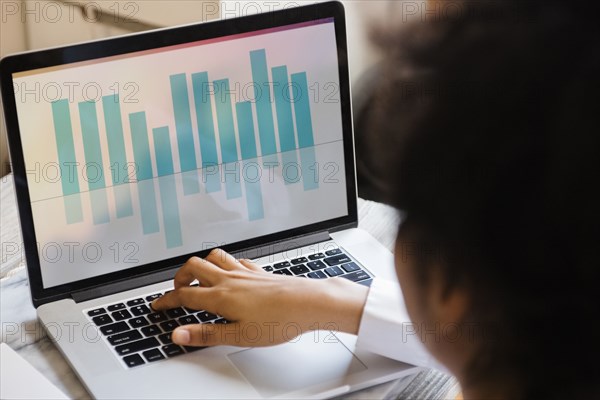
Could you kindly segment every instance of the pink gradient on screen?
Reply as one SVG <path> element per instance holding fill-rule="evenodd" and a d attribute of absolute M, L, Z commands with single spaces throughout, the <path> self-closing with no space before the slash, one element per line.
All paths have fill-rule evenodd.
<path fill-rule="evenodd" d="M 221 42 L 284 31 L 333 22 L 335 18 L 325 18 L 316 20 L 276 27 L 225 36 L 207 39 L 176 45 L 169 46 L 148 50 L 107 57 L 61 65 L 20 72 L 13 74 L 13 78 L 16 78 L 54 71 L 112 61 L 119 60 L 164 52 L 187 48 L 206 45 Z"/>

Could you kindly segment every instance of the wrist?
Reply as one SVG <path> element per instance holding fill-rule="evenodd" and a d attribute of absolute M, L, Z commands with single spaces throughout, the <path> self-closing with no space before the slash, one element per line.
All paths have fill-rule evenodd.
<path fill-rule="evenodd" d="M 369 287 L 362 285 L 341 278 L 330 279 L 310 282 L 306 283 L 315 283 L 318 288 L 312 297 L 308 308 L 314 310 L 315 322 L 305 330 L 323 329 L 332 330 L 353 334 L 357 334 L 369 291 Z"/>

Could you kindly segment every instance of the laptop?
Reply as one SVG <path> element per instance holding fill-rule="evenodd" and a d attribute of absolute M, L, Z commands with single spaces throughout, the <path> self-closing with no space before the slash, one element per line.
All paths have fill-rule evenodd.
<path fill-rule="evenodd" d="M 175 309 L 157 313 L 150 309 L 149 302 L 173 288 L 172 277 L 189 256 L 205 256 L 217 246 L 239 257 L 254 259 L 266 272 L 296 276 L 300 279 L 346 279 L 369 286 L 373 278 L 395 279 L 392 254 L 363 230 L 357 229 L 357 200 L 344 7 L 337 1 L 238 18 L 183 26 L 9 56 L 0 61 L 1 88 L 33 304 L 43 326 L 91 394 L 98 398 L 281 398 L 332 397 L 414 373 L 415 367 L 361 350 L 354 337 L 327 326 L 295 338 L 291 326 L 289 343 L 265 348 L 221 346 L 200 349 L 172 344 L 170 334 L 176 326 L 192 323 L 230 323 L 207 310 Z"/>
<path fill-rule="evenodd" d="M 65 400 L 69 398 L 55 386 L 44 376 L 9 346 L 5 343 L 0 343 L 0 398 L 5 399 L 21 399 L 32 400 L 36 399 L 51 400 Z"/>

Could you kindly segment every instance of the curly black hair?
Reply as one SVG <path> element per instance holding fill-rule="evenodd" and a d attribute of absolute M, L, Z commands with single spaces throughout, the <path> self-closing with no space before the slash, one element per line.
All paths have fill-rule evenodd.
<path fill-rule="evenodd" d="M 598 290 L 600 271 L 600 100 L 600 9 L 596 2 L 527 0 L 462 2 L 462 13 L 374 36 L 388 55 L 370 122 L 380 174 L 387 183 L 387 200 L 405 214 L 398 240 L 409 240 L 425 248 L 434 247 L 438 250 L 418 253 L 418 273 L 425 283 L 434 265 L 441 270 L 449 288 L 460 286 L 472 295 L 471 317 L 494 330 L 494 340 L 484 340 L 470 366 L 467 378 L 474 382 L 503 377 L 519 382 L 511 398 L 600 398 L 598 334 L 594 327 L 600 313 Z M 432 262 L 431 254 L 442 254 L 441 262 Z"/>

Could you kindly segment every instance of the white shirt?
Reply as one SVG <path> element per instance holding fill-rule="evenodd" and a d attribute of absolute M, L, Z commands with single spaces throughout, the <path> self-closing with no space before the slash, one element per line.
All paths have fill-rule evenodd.
<path fill-rule="evenodd" d="M 382 279 L 375 278 L 371 285 L 363 313 L 358 333 L 357 347 L 361 348 L 380 355 L 417 366 L 432 368 L 447 372 L 446 368 L 437 361 L 427 350 L 420 340 L 408 315 L 401 290 L 398 283 Z"/>

